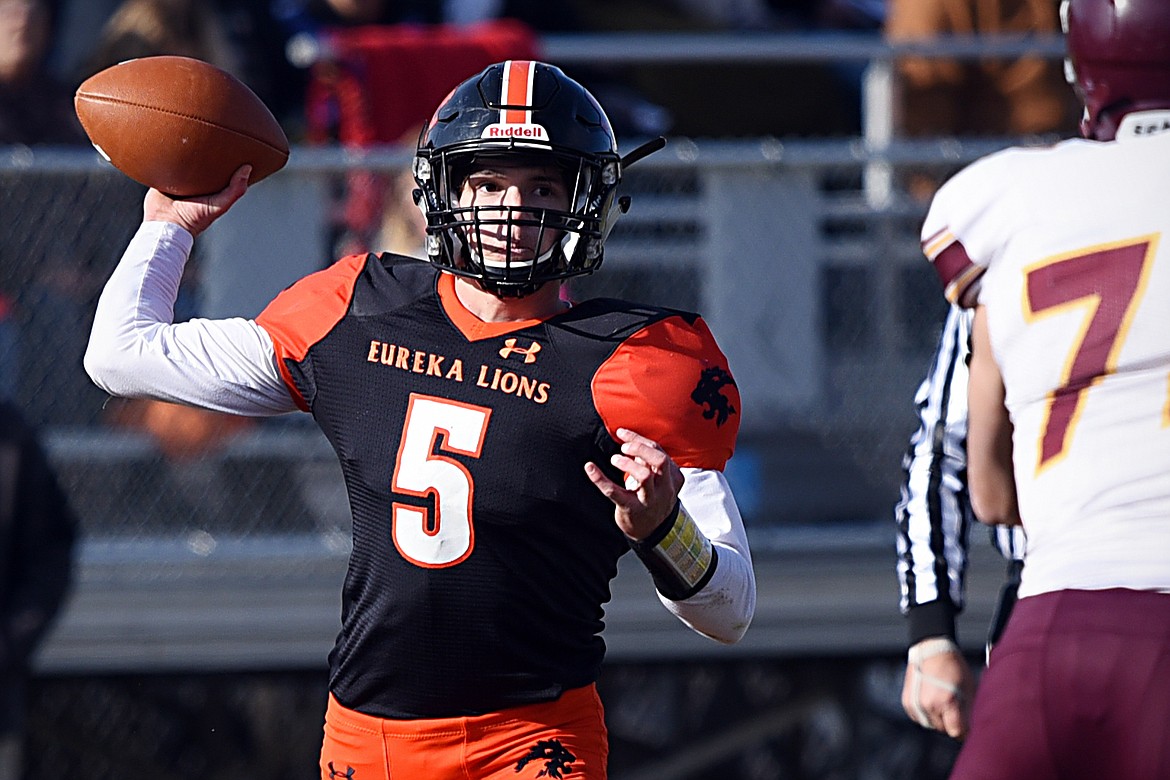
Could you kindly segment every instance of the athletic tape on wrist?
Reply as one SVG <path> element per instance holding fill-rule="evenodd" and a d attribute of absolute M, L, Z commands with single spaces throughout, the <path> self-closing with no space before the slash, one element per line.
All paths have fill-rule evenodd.
<path fill-rule="evenodd" d="M 945 653 L 961 654 L 961 650 L 950 637 L 933 637 L 921 641 L 910 647 L 908 654 L 908 662 L 918 668 L 926 659 Z"/>
<path fill-rule="evenodd" d="M 709 581 L 717 565 L 717 550 L 679 502 L 673 512 L 673 521 L 668 517 L 650 537 L 639 542 L 631 541 L 631 547 L 647 567 L 651 574 L 659 591 L 670 600 L 682 600 L 695 594 Z"/>
<path fill-rule="evenodd" d="M 961 654 L 961 650 L 953 640 L 948 637 L 935 637 L 920 641 L 910 648 L 908 654 L 908 662 L 912 668 L 914 674 L 912 682 L 911 699 L 915 712 L 915 720 L 924 727 L 933 728 L 929 714 L 921 704 L 921 687 L 924 682 L 948 692 L 955 696 L 958 701 L 962 700 L 962 693 L 958 687 L 948 681 L 923 672 L 922 665 L 925 660 L 946 653 Z"/>

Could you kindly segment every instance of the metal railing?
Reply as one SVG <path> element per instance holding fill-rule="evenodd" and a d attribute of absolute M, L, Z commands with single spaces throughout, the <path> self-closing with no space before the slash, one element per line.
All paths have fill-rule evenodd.
<path fill-rule="evenodd" d="M 1053 60 L 1065 57 L 1065 43 L 1062 35 L 967 35 L 939 36 L 930 40 L 890 42 L 870 33 L 822 33 L 802 34 L 742 33 L 610 33 L 591 35 L 566 34 L 545 36 L 542 41 L 544 55 L 554 63 L 587 65 L 600 62 L 612 65 L 726 64 L 826 64 L 859 63 L 864 65 L 861 95 L 861 140 L 873 156 L 866 168 L 866 193 L 869 204 L 880 208 L 888 205 L 895 196 L 892 163 L 885 156 L 896 151 L 898 135 L 894 122 L 897 88 L 894 72 L 897 59 L 910 56 L 937 59 L 975 60 L 1032 57 Z"/>

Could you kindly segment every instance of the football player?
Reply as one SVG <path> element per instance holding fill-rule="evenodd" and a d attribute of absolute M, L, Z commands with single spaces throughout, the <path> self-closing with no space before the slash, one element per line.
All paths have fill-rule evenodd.
<path fill-rule="evenodd" d="M 171 306 L 193 239 L 245 194 L 248 166 L 218 195 L 185 201 L 148 191 L 143 222 L 101 296 L 85 364 L 92 378 L 111 394 L 158 398 L 243 414 L 268 415 L 301 409 L 311 413 L 339 456 L 353 516 L 353 548 L 343 592 L 342 628 L 330 657 L 330 691 L 320 765 L 322 778 L 605 778 L 607 735 L 595 685 L 603 655 L 603 610 L 620 556 L 632 549 L 649 569 L 665 607 L 698 633 L 727 644 L 741 639 L 754 613 L 755 583 L 743 524 L 722 470 L 735 445 L 741 404 L 728 364 L 703 320 L 696 314 L 608 300 L 568 301 L 562 281 L 599 268 L 608 231 L 629 202 L 616 193 L 625 167 L 654 146 L 621 157 L 604 110 L 586 90 L 556 67 L 529 60 L 495 64 L 461 84 L 442 102 L 421 134 L 413 169 L 427 226 L 427 262 L 389 254 L 348 256 L 283 291 L 255 320 L 171 322 Z"/>
<path fill-rule="evenodd" d="M 1045 149 L 1012 149 L 986 157 L 954 177 L 936 195 L 923 230 L 924 246 L 952 299 L 975 307 L 969 394 L 969 478 L 974 514 L 987 523 L 1023 524 L 1028 543 L 1018 602 L 976 695 L 970 734 L 954 767 L 953 778 L 1149 778 L 1170 776 L 1170 485 L 1170 245 L 1170 214 L 1164 197 L 1170 162 L 1170 5 L 1162 0 L 1066 0 L 1061 9 L 1068 48 L 1068 73 L 1085 107 L 1080 138 Z"/>

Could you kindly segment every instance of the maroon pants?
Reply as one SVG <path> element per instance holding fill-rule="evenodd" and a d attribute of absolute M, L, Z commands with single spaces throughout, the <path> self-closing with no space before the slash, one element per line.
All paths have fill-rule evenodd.
<path fill-rule="evenodd" d="M 970 732 L 950 777 L 956 780 L 1170 780 L 1170 594 L 1118 589 L 1095 591 L 1064 590 L 1019 600 L 1002 639 L 995 647 L 978 687 Z"/>

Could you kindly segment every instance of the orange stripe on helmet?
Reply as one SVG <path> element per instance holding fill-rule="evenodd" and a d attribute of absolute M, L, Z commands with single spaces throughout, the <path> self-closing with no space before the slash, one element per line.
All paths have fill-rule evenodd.
<path fill-rule="evenodd" d="M 531 107 L 533 103 L 533 90 L 535 70 L 535 63 L 527 60 L 517 61 L 508 60 L 503 64 L 502 103 L 500 120 L 502 124 L 527 124 L 531 122 L 531 108 L 522 110 L 513 108 L 519 106 Z"/>

